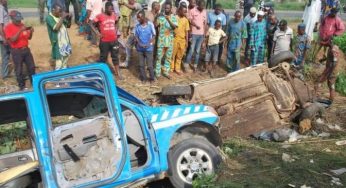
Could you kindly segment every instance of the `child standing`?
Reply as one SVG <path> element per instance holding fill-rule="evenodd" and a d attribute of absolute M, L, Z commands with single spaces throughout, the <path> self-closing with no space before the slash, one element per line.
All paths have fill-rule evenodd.
<path fill-rule="evenodd" d="M 137 14 L 137 19 L 139 23 L 135 26 L 134 36 L 137 44 L 136 48 L 138 53 L 139 61 L 139 65 L 140 79 L 144 84 L 147 80 L 146 70 L 145 68 L 147 62 L 147 66 L 149 71 L 150 78 L 149 79 L 150 82 L 154 82 L 155 78 L 154 76 L 153 63 L 153 49 L 154 49 L 153 45 L 155 41 L 155 34 L 156 36 L 155 28 L 153 23 L 147 20 L 143 11 L 142 11 Z"/>
<path fill-rule="evenodd" d="M 212 78 L 214 76 L 213 72 L 216 64 L 218 60 L 219 49 L 219 45 L 227 40 L 227 37 L 225 33 L 222 29 L 221 21 L 220 20 L 216 20 L 214 26 L 214 28 L 210 27 L 208 31 L 206 37 L 207 37 L 206 41 L 207 47 L 206 52 L 205 61 L 207 68 L 208 72 Z"/>
<path fill-rule="evenodd" d="M 295 56 L 297 57 L 294 63 L 296 66 L 303 67 L 305 62 L 306 53 L 309 48 L 310 50 L 311 41 L 310 37 L 305 33 L 305 24 L 302 23 L 298 25 L 298 33 L 295 50 Z"/>

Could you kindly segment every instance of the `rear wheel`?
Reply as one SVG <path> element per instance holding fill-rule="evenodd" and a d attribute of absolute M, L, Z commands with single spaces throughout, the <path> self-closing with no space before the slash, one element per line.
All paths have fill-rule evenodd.
<path fill-rule="evenodd" d="M 174 186 L 178 188 L 183 187 L 192 187 L 192 181 L 201 174 L 205 174 L 207 175 L 215 173 L 216 168 L 221 162 L 221 157 L 216 147 L 206 140 L 201 138 L 193 138 L 191 139 L 184 140 L 176 145 L 170 150 L 168 158 L 169 158 L 169 176 L 170 180 Z"/>

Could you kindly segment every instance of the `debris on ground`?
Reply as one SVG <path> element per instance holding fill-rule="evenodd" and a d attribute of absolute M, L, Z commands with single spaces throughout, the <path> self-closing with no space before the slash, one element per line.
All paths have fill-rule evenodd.
<path fill-rule="evenodd" d="M 346 145 L 346 140 L 340 140 L 342 141 L 337 141 L 335 144 L 339 146 Z"/>
<path fill-rule="evenodd" d="M 344 174 L 342 173 L 346 173 L 346 168 L 339 168 L 341 169 L 334 170 L 330 170 L 330 172 L 331 172 L 338 176 Z"/>
<path fill-rule="evenodd" d="M 295 188 L 296 186 L 292 184 L 288 184 L 289 187 Z"/>
<path fill-rule="evenodd" d="M 331 134 L 326 132 L 323 132 L 317 135 L 320 137 L 330 137 Z"/>
<path fill-rule="evenodd" d="M 295 161 L 295 158 L 288 154 L 284 153 L 282 153 L 282 159 L 285 163 L 286 162 L 290 163 Z"/>
<path fill-rule="evenodd" d="M 304 185 L 300 186 L 300 188 L 312 188 L 312 187 Z"/>
<path fill-rule="evenodd" d="M 280 128 L 272 131 L 262 131 L 251 136 L 254 138 L 260 140 L 270 141 L 283 142 L 295 142 L 302 139 L 307 138 L 309 136 L 301 135 L 296 131 L 294 129 L 288 128 Z"/>
<path fill-rule="evenodd" d="M 333 125 L 328 124 L 327 126 L 330 130 L 339 131 L 343 131 L 343 129 L 338 125 L 337 124 Z"/>
<path fill-rule="evenodd" d="M 344 185 L 340 182 L 340 178 L 332 177 L 331 184 L 331 185 L 342 186 Z"/>

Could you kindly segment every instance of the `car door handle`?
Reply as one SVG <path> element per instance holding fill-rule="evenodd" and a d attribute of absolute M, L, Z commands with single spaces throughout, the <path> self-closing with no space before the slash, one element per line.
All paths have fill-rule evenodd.
<path fill-rule="evenodd" d="M 84 144 L 97 141 L 97 136 L 95 135 L 89 135 L 91 136 L 87 136 L 82 139 L 83 144 Z"/>

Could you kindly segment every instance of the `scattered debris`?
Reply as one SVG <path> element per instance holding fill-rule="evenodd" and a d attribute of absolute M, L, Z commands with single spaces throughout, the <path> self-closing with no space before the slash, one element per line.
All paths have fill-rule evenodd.
<path fill-rule="evenodd" d="M 330 172 L 331 172 L 338 176 L 344 174 L 342 173 L 346 173 L 346 168 L 339 168 L 341 169 L 334 170 L 330 170 Z"/>
<path fill-rule="evenodd" d="M 329 124 L 327 125 L 330 130 L 343 131 L 343 130 L 340 126 L 336 124 L 337 125 L 331 125 Z"/>
<path fill-rule="evenodd" d="M 283 144 L 281 148 L 286 149 L 291 147 L 291 145 L 285 144 L 284 145 Z"/>
<path fill-rule="evenodd" d="M 316 121 L 317 124 L 324 124 L 324 121 L 320 118 L 319 117 Z"/>
<path fill-rule="evenodd" d="M 337 141 L 335 144 L 339 146 L 346 145 L 346 140 L 340 140 L 342 141 Z"/>
<path fill-rule="evenodd" d="M 289 162 L 290 163 L 295 161 L 295 160 L 291 155 L 284 153 L 282 155 L 282 160 L 285 162 Z"/>
<path fill-rule="evenodd" d="M 332 151 L 328 148 L 326 148 L 321 151 L 329 152 L 328 153 Z"/>
<path fill-rule="evenodd" d="M 272 131 L 263 131 L 252 135 L 252 137 L 253 137 L 259 140 L 271 141 L 282 142 L 295 142 L 301 139 L 306 138 L 307 138 L 307 136 L 301 135 L 296 131 L 294 129 L 286 128 L 279 128 L 281 129 L 276 129 Z"/>
<path fill-rule="evenodd" d="M 340 182 L 340 178 L 332 177 L 331 184 L 332 185 L 342 186 L 344 185 Z"/>
<path fill-rule="evenodd" d="M 312 159 L 310 159 L 310 163 L 314 163 L 314 160 Z"/>
<path fill-rule="evenodd" d="M 289 187 L 295 188 L 296 186 L 292 184 L 288 184 Z"/>
<path fill-rule="evenodd" d="M 331 134 L 326 132 L 323 132 L 317 135 L 320 137 L 330 137 Z"/>
<path fill-rule="evenodd" d="M 300 187 L 301 188 L 311 188 L 313 187 L 307 186 L 305 184 Z"/>
<path fill-rule="evenodd" d="M 300 133 L 302 134 L 311 129 L 312 125 L 311 124 L 311 119 L 303 119 L 303 120 L 299 122 L 299 133 Z"/>

